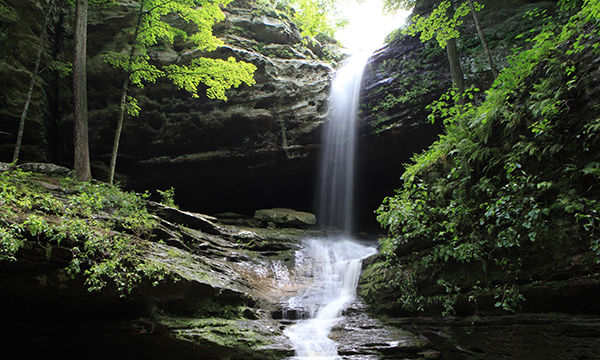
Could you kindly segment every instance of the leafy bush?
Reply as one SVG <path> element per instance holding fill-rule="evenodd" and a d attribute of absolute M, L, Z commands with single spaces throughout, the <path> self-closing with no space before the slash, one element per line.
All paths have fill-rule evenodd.
<path fill-rule="evenodd" d="M 470 294 L 469 300 L 474 302 L 481 293 L 495 293 L 495 306 L 506 311 L 516 311 L 525 299 L 519 288 L 523 275 L 523 259 L 529 255 L 559 258 L 569 254 L 577 247 L 572 241 L 583 244 L 596 253 L 596 261 L 600 262 L 600 243 L 598 235 L 600 197 L 596 187 L 600 184 L 597 144 L 599 121 L 594 113 L 577 113 L 576 99 L 585 98 L 585 83 L 590 80 L 585 62 L 573 60 L 598 56 L 599 32 L 596 24 L 600 10 L 599 0 L 587 0 L 581 11 L 562 27 L 548 19 L 543 29 L 529 40 L 530 48 L 513 55 L 510 67 L 503 71 L 481 105 L 453 106 L 449 95 L 432 104 L 433 117 L 442 118 L 447 132 L 425 152 L 415 156 L 403 175 L 404 186 L 395 196 L 387 197 L 377 211 L 379 223 L 388 229 L 389 235 L 381 244 L 388 265 L 397 269 L 402 273 L 388 278 L 387 290 L 402 294 L 398 300 L 403 309 L 409 311 L 422 310 L 435 303 L 442 304 L 444 314 L 452 312 L 455 299 L 461 294 Z M 456 268 L 467 267 L 470 273 L 456 278 Z"/>
<path fill-rule="evenodd" d="M 66 270 L 73 276 L 83 271 L 90 291 L 99 290 L 110 284 L 120 293 L 127 294 L 145 277 L 156 283 L 164 279 L 166 272 L 163 266 L 143 257 L 145 247 L 157 223 L 145 207 L 147 194 L 140 195 L 132 192 L 123 192 L 116 187 L 101 183 L 81 183 L 68 178 L 58 180 L 17 170 L 0 173 L 0 208 L 2 212 L 0 219 L 0 261 L 16 261 L 19 249 L 28 241 L 35 241 L 46 250 L 46 257 L 51 258 L 53 247 L 60 246 L 70 248 L 72 258 Z M 49 183 L 58 181 L 58 186 Z"/>

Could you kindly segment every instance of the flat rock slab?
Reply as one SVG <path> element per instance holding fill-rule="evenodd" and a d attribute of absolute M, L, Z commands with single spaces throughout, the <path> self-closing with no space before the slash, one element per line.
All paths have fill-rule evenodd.
<path fill-rule="evenodd" d="M 293 227 L 296 226 L 308 226 L 316 224 L 316 217 L 314 214 L 285 208 L 274 208 L 272 209 L 265 209 L 257 210 L 254 215 L 254 219 L 260 221 L 273 222 L 280 225 Z"/>

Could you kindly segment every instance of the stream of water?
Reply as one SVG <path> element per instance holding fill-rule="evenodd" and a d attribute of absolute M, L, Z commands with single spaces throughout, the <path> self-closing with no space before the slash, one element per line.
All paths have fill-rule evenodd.
<path fill-rule="evenodd" d="M 304 293 L 289 300 L 289 306 L 298 309 L 304 309 L 308 319 L 298 321 L 296 325 L 285 331 L 294 346 L 296 359 L 308 358 L 331 359 L 338 359 L 337 344 L 327 336 L 333 327 L 341 318 L 343 309 L 356 295 L 356 289 L 361 268 L 361 260 L 376 252 L 375 247 L 366 246 L 348 237 L 339 237 L 326 239 L 306 239 L 305 256 L 313 265 L 305 276 L 314 277 L 312 284 Z"/>
<path fill-rule="evenodd" d="M 308 319 L 299 321 L 285 332 L 294 346 L 295 358 L 340 359 L 337 350 L 337 343 L 328 337 L 332 328 L 340 319 L 343 309 L 356 295 L 356 289 L 361 269 L 362 259 L 376 252 L 375 248 L 356 241 L 349 234 L 325 239 L 306 239 L 303 257 L 312 262 L 304 276 L 312 278 L 312 284 L 306 291 L 288 300 L 288 308 L 300 310 L 296 313 L 307 315 Z M 356 127 L 360 86 L 363 71 L 369 57 L 370 53 L 359 53 L 351 58 L 338 72 L 332 84 L 330 99 L 330 116 L 325 125 L 323 140 L 323 151 L 319 184 L 319 207 L 317 212 L 319 221 L 322 226 L 339 229 L 348 234 L 352 231 L 352 212 L 354 188 Z"/>

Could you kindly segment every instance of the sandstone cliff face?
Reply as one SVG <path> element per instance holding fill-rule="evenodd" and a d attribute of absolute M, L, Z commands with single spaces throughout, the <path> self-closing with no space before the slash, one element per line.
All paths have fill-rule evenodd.
<path fill-rule="evenodd" d="M 43 14 L 47 9 L 46 4 L 40 1 L 9 1 L 7 9 L 0 14 L 0 81 L 2 88 L 0 95 L 0 152 L 3 161 L 11 161 L 14 149 L 15 139 L 29 85 L 44 21 Z M 45 161 L 54 160 L 51 154 L 57 121 L 55 116 L 57 111 L 54 93 L 56 75 L 43 69 L 53 59 L 55 31 L 48 31 L 45 37 L 46 44 L 51 44 L 42 53 L 42 70 L 37 79 L 27 117 L 26 134 L 23 141 L 21 157 L 30 161 Z"/>
<path fill-rule="evenodd" d="M 176 187 L 178 201 L 184 206 L 214 213 L 230 210 L 251 214 L 258 208 L 285 206 L 311 210 L 314 171 L 320 139 L 319 130 L 327 115 L 327 99 L 332 67 L 320 60 L 309 50 L 301 45 L 299 31 L 283 14 L 274 11 L 266 12 L 248 3 L 238 2 L 224 10 L 227 20 L 215 26 L 216 33 L 226 42 L 225 46 L 210 54 L 188 49 L 181 42 L 153 52 L 153 58 L 160 64 L 177 63 L 184 64 L 199 56 L 223 58 L 231 57 L 254 64 L 257 68 L 254 87 L 242 86 L 227 93 L 228 101 L 211 100 L 202 95 L 197 99 L 165 82 L 136 91 L 142 110 L 141 116 L 127 120 L 123 134 L 117 171 L 133 180 L 136 188 L 145 189 Z M 115 83 L 107 84 L 106 77 L 114 71 L 99 59 L 102 49 L 92 55 L 89 79 L 91 86 L 92 110 L 90 114 L 91 150 L 97 160 L 105 161 L 111 150 L 110 140 L 114 134 L 116 95 L 121 77 L 115 73 Z M 104 48 L 118 46 L 120 35 L 111 22 L 103 21 L 94 28 L 91 37 L 116 33 Z M 121 13 L 120 18 L 126 18 L 128 13 Z"/>
<path fill-rule="evenodd" d="M 227 102 L 210 100 L 203 95 L 198 99 L 164 81 L 131 92 L 139 101 L 142 111 L 139 117 L 126 119 L 119 155 L 117 171 L 125 185 L 143 189 L 176 187 L 182 205 L 213 212 L 232 210 L 251 214 L 257 208 L 287 206 L 310 210 L 321 124 L 327 116 L 327 97 L 333 68 L 317 56 L 333 53 L 330 46 L 314 42 L 309 49 L 302 45 L 299 30 L 282 12 L 257 8 L 252 2 L 238 1 L 224 10 L 227 19 L 215 26 L 215 33 L 227 44 L 213 53 L 206 54 L 190 49 L 187 43 L 163 44 L 150 51 L 152 59 L 158 66 L 174 63 L 185 64 L 195 57 L 205 56 L 223 58 L 234 57 L 254 64 L 258 69 L 255 74 L 256 85 L 229 90 Z M 127 37 L 121 30 L 134 19 L 134 7 L 125 1 L 111 8 L 90 10 L 88 44 L 88 84 L 90 143 L 94 177 L 103 181 L 112 145 L 123 74 L 105 63 L 101 57 L 104 50 L 127 51 Z M 23 2 L 9 1 L 18 17 L 4 25 L 2 76 L 7 87 L 2 97 L 2 158 L 9 161 L 33 60 L 45 9 L 42 2 L 32 0 Z M 47 161 L 67 165 L 72 164 L 70 106 L 70 78 L 60 78 L 48 69 L 38 81 L 27 123 L 22 161 Z M 70 59 L 69 21 L 66 17 L 56 15 L 45 45 L 42 68 L 55 58 Z M 175 24 L 183 21 L 173 18 Z"/>

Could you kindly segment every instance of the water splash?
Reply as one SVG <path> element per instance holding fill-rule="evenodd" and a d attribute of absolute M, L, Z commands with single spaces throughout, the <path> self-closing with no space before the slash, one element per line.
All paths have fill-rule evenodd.
<path fill-rule="evenodd" d="M 313 284 L 304 293 L 288 300 L 293 307 L 310 309 L 310 319 L 301 321 L 287 330 L 285 332 L 294 346 L 296 359 L 308 358 L 327 359 L 340 359 L 337 352 L 337 343 L 327 336 L 334 325 L 339 321 L 344 308 L 356 295 L 356 289 L 361 269 L 362 259 L 376 252 L 375 248 L 360 243 L 348 237 L 340 237 L 325 239 L 311 239 L 305 240 L 305 256 L 312 261 L 313 266 L 305 276 L 314 278 Z"/>
<path fill-rule="evenodd" d="M 333 82 L 330 97 L 330 116 L 325 125 L 323 136 L 323 151 L 320 168 L 317 218 L 318 218 L 321 226 L 335 228 L 347 231 L 352 231 L 352 214 L 354 187 L 356 134 L 360 86 L 364 68 L 371 53 L 367 52 L 360 52 L 352 57 L 338 72 Z"/>

